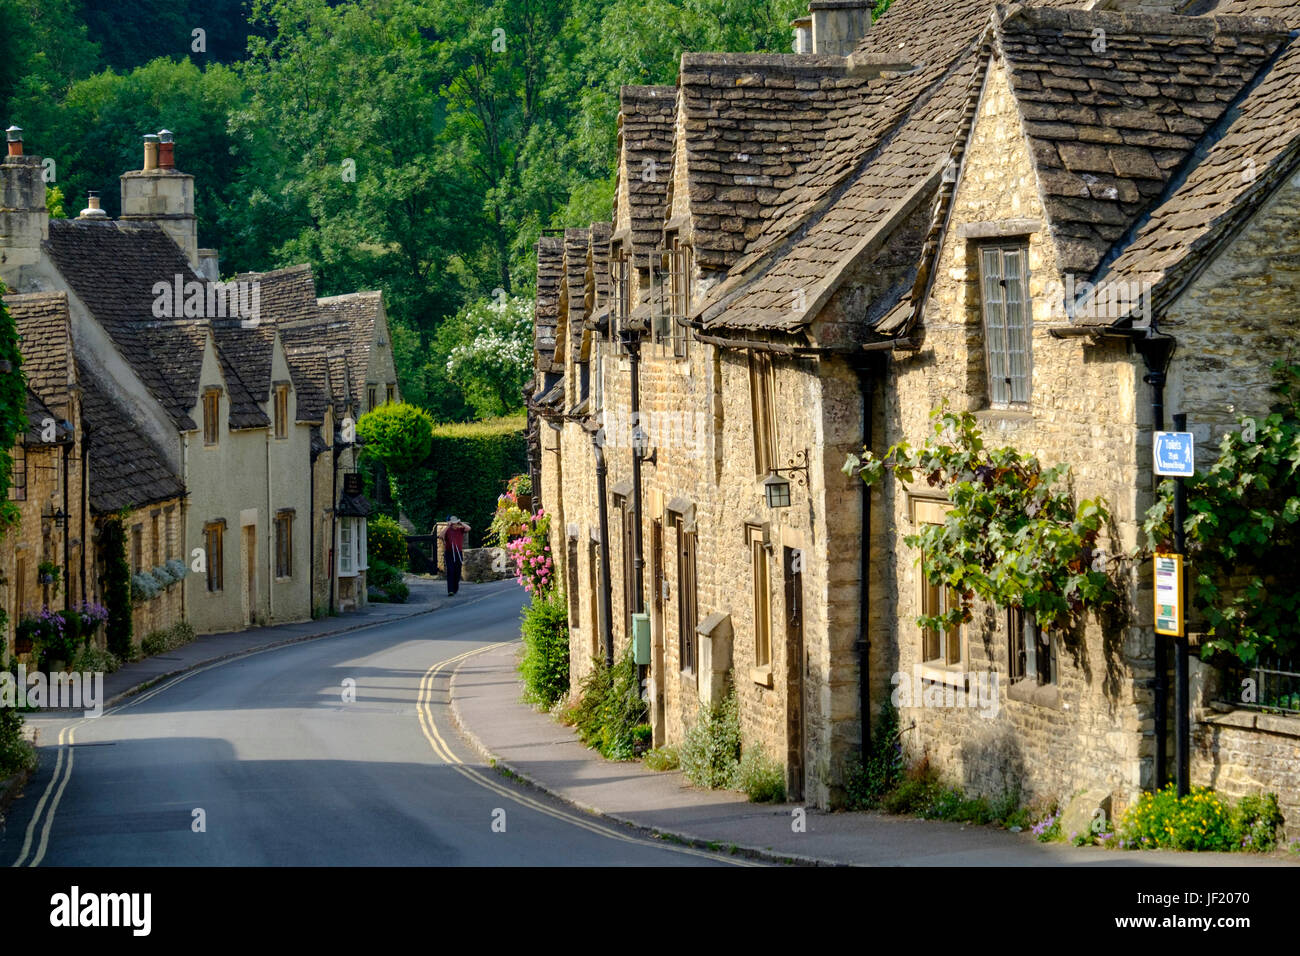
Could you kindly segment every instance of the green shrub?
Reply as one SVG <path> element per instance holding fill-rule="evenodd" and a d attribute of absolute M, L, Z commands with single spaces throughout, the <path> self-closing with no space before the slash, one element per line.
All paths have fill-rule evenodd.
<path fill-rule="evenodd" d="M 636 755 L 639 726 L 646 724 L 647 710 L 641 697 L 636 667 L 630 649 L 611 668 L 598 659 L 594 668 L 583 681 L 580 700 L 572 712 L 575 728 L 583 742 L 596 749 L 608 758 L 618 760 L 632 759 Z"/>
<path fill-rule="evenodd" d="M 368 518 L 366 531 L 368 562 L 372 564 L 379 560 L 398 569 L 405 570 L 408 565 L 408 555 L 405 532 L 397 521 L 383 514 L 376 514 Z"/>
<path fill-rule="evenodd" d="M 526 699 L 547 709 L 553 706 L 569 689 L 569 635 L 567 601 L 557 593 L 549 597 L 534 596 L 531 603 L 523 610 L 522 635 L 525 651 L 519 665 L 519 672 L 524 681 Z"/>
<path fill-rule="evenodd" d="M 881 807 L 889 813 L 933 816 L 932 809 L 943 797 L 947 789 L 941 784 L 937 774 L 926 759 L 922 759 L 919 763 L 907 769 L 897 785 L 881 798 Z"/>
<path fill-rule="evenodd" d="M 22 736 L 23 718 L 14 708 L 0 708 L 0 778 L 4 778 L 16 772 L 34 767 L 35 763 L 35 751 L 30 742 Z"/>
<path fill-rule="evenodd" d="M 69 672 L 95 673 L 99 672 L 112 673 L 119 669 L 121 665 L 120 659 L 110 651 L 102 650 L 92 644 L 82 647 L 73 658 L 69 665 Z"/>
<path fill-rule="evenodd" d="M 465 424 L 441 424 L 434 426 L 431 449 L 427 458 L 406 474 L 394 474 L 394 485 L 403 509 L 420 531 L 428 533 L 436 522 L 453 513 L 471 525 L 474 543 L 481 541 L 490 527 L 498 498 L 510 478 L 528 467 L 524 415 L 517 416 Z"/>
<path fill-rule="evenodd" d="M 142 656 L 151 656 L 164 653 L 195 640 L 195 633 L 191 624 L 185 620 L 174 624 L 168 628 L 155 630 L 146 635 L 140 643 L 137 654 L 133 655 L 131 659 L 138 659 Z"/>
<path fill-rule="evenodd" d="M 875 731 L 871 740 L 871 749 L 865 761 L 855 757 L 849 759 L 846 776 L 846 808 L 852 810 L 871 809 L 879 806 L 883 797 L 897 785 L 903 774 L 904 763 L 899 736 L 899 714 L 892 702 L 886 701 L 880 710 Z"/>
<path fill-rule="evenodd" d="M 1234 826 L 1232 809 L 1216 794 L 1207 788 L 1193 787 L 1185 797 L 1179 798 L 1174 785 L 1170 785 L 1159 791 L 1143 794 L 1126 812 L 1119 828 L 1121 847 L 1144 849 L 1160 847 L 1183 850 L 1229 851 L 1239 848 L 1241 840 Z"/>
<path fill-rule="evenodd" d="M 681 767 L 688 780 L 696 786 L 712 789 L 735 788 L 741 747 L 741 740 L 737 699 L 733 688 L 713 712 L 701 706 L 696 721 L 687 729 L 680 753 Z"/>
<path fill-rule="evenodd" d="M 656 771 L 671 771 L 679 768 L 680 762 L 678 751 L 672 747 L 663 747 L 649 750 L 644 754 L 643 763 L 649 769 Z"/>
<path fill-rule="evenodd" d="M 1233 826 L 1240 839 L 1239 844 L 1242 849 L 1259 852 L 1271 852 L 1277 845 L 1277 830 L 1284 822 L 1275 793 L 1249 795 L 1242 798 L 1233 810 Z"/>
<path fill-rule="evenodd" d="M 393 402 L 381 405 L 361 416 L 356 425 L 356 434 L 364 443 L 366 457 L 383 462 L 392 474 L 399 475 L 418 467 L 429 455 L 434 426 L 431 416 L 423 409 L 407 403 Z"/>
<path fill-rule="evenodd" d="M 786 795 L 784 767 L 768 757 L 760 744 L 743 750 L 736 772 L 737 788 L 746 793 L 751 802 L 784 802 Z"/>

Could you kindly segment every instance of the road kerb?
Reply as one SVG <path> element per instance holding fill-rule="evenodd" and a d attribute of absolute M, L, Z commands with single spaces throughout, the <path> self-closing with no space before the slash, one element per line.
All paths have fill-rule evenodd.
<path fill-rule="evenodd" d="M 453 723 L 466 742 L 491 766 L 505 770 L 517 780 L 532 788 L 547 794 L 583 812 L 618 824 L 657 838 L 682 843 L 695 848 L 717 852 L 726 852 L 717 848 L 724 843 L 728 852 L 733 846 L 735 854 L 767 862 L 822 867 L 841 867 L 850 865 L 843 862 L 801 854 L 778 852 L 762 847 L 709 839 L 687 831 L 671 829 L 638 821 L 635 817 L 605 810 L 576 799 L 559 790 L 553 789 L 492 751 L 466 723 L 458 705 L 456 694 L 456 684 L 460 668 L 473 658 L 467 658 L 457 664 L 450 674 L 449 691 L 449 709 Z"/>

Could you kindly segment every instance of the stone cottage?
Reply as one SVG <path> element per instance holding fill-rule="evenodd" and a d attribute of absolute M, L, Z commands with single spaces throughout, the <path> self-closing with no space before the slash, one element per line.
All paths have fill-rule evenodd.
<path fill-rule="evenodd" d="M 1144 338 L 1152 321 L 1178 340 L 1165 394 L 1167 408 L 1187 413 L 1203 438 L 1267 403 L 1266 369 L 1295 337 L 1294 218 L 1293 11 L 1267 2 L 990 5 L 980 0 L 899 0 L 869 30 L 858 3 L 812 3 L 794 56 L 683 55 L 678 87 L 625 89 L 621 103 L 618 178 L 607 281 L 590 269 L 582 299 L 575 297 L 582 232 L 539 242 L 537 387 L 532 402 L 541 437 L 541 491 L 570 599 L 574 686 L 598 653 L 603 626 L 625 647 L 634 610 L 649 614 L 651 641 L 646 690 L 657 742 L 673 743 L 729 680 L 738 694 L 744 738 L 785 764 L 788 788 L 823 806 L 840 802 L 848 761 L 869 743 L 869 721 L 904 676 L 944 691 L 983 671 L 999 675 L 996 708 L 903 707 L 904 743 L 955 782 L 992 796 L 1017 786 L 1030 799 L 1064 799 L 1082 788 L 1103 793 L 1117 809 L 1157 778 L 1157 703 L 1171 707 L 1169 681 L 1154 665 L 1149 567 L 1110 562 L 1125 586 L 1126 620 L 1066 634 L 1028 633 L 1007 609 L 986 608 L 953 634 L 923 633 L 915 618 L 943 609 L 944 595 L 922 587 L 917 558 L 901 539 L 923 522 L 942 522 L 946 501 L 925 487 L 869 489 L 841 471 L 848 453 L 926 437 L 929 411 L 943 401 L 975 413 L 990 440 L 1072 465 L 1077 496 L 1104 495 L 1114 512 L 1110 557 L 1136 544 L 1138 519 L 1150 503 L 1152 407 Z M 1296 818 L 1296 718 L 1199 707 L 1193 776 L 1232 792 L 1271 788 Z M 1102 308 L 1133 286 L 1150 291 L 1142 316 Z M 817 37 L 857 40 L 843 51 L 817 47 Z M 607 594 L 598 565 L 605 550 L 611 570 Z M 1293 22 L 1246 16 L 1282 12 Z"/>
<path fill-rule="evenodd" d="M 216 252 L 196 247 L 192 177 L 177 171 L 170 135 L 145 137 L 144 169 L 122 176 L 123 219 L 110 221 L 94 199 L 77 220 L 48 220 L 38 158 L 23 156 L 19 137 L 3 167 L 6 204 L 0 277 L 19 291 L 57 291 L 66 298 L 77 365 L 160 458 L 160 470 L 180 481 L 184 495 L 139 501 L 151 510 L 129 529 L 141 572 L 156 558 L 185 561 L 182 612 L 200 633 L 305 619 L 315 612 L 364 604 L 365 524 L 368 502 L 346 477 L 360 399 L 346 366 L 359 381 L 372 381 L 385 397 L 397 395 L 386 322 L 377 292 L 319 302 L 307 266 L 218 282 Z M 290 361 L 304 343 L 327 348 L 336 367 L 323 376 L 309 362 Z M 319 475 L 322 455 L 341 475 Z M 333 404 L 326 437 L 322 437 L 326 406 Z M 167 489 L 148 488 L 142 477 L 140 493 L 149 496 Z"/>

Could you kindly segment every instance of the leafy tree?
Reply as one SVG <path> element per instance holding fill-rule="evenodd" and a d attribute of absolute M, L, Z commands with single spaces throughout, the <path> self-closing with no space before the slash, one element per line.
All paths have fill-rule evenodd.
<path fill-rule="evenodd" d="M 523 408 L 522 390 L 532 372 L 533 326 L 533 300 L 501 296 L 494 300 L 481 300 L 465 308 L 441 327 L 438 334 L 439 352 L 445 350 L 447 376 L 452 384 L 459 388 L 478 419 L 498 417 Z"/>
<path fill-rule="evenodd" d="M 429 454 L 432 445 L 433 421 L 426 411 L 407 403 L 388 403 L 364 414 L 357 423 L 357 434 L 362 440 L 366 455 L 382 462 L 390 472 L 400 475 L 420 464 Z"/>
<path fill-rule="evenodd" d="M 367 546 L 369 559 L 382 561 L 395 568 L 405 570 L 408 563 L 408 552 L 404 530 L 398 522 L 390 517 L 382 515 L 371 515 L 367 523 Z"/>

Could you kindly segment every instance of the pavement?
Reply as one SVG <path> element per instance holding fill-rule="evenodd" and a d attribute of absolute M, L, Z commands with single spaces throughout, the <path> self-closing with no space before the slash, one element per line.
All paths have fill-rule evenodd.
<path fill-rule="evenodd" d="M 580 809 L 659 837 L 765 860 L 812 865 L 915 866 L 1294 866 L 1295 862 L 1278 855 L 1128 851 L 1039 843 L 1031 833 L 868 812 L 825 812 L 792 804 L 752 804 L 740 793 L 693 788 L 680 772 L 654 772 L 639 762 L 614 762 L 585 747 L 570 728 L 522 702 L 516 663 L 521 645 L 517 641 L 467 658 L 459 664 L 451 683 L 451 714 L 467 740 L 493 765 Z"/>
<path fill-rule="evenodd" d="M 473 584 L 463 582 L 457 596 L 447 596 L 445 580 L 439 577 L 407 575 L 405 579 L 411 591 L 406 603 L 372 603 L 361 609 L 315 620 L 250 628 L 242 631 L 203 635 L 181 647 L 125 665 L 104 678 L 104 707 L 109 707 L 172 676 L 208 664 L 264 649 L 348 632 L 384 624 L 431 612 L 456 603 L 463 603 L 480 595 L 508 591 L 513 580 Z"/>

